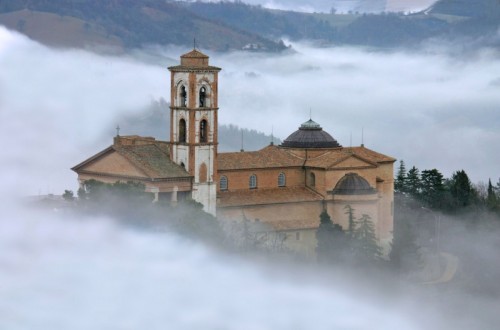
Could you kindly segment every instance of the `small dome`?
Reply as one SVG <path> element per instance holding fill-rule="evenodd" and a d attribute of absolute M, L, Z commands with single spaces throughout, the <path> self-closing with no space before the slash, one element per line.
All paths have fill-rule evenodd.
<path fill-rule="evenodd" d="M 363 195 L 372 194 L 376 193 L 375 189 L 371 187 L 367 181 L 362 177 L 355 173 L 349 173 L 342 177 L 339 181 L 335 187 L 332 192 L 333 194 L 346 195 Z"/>
<path fill-rule="evenodd" d="M 330 134 L 323 130 L 319 124 L 311 119 L 301 125 L 299 129 L 286 138 L 281 145 L 282 147 L 297 148 L 331 148 L 342 147 Z"/>

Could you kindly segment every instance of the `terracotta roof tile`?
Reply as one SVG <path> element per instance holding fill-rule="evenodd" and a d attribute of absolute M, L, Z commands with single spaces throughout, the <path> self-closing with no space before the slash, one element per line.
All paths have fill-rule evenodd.
<path fill-rule="evenodd" d="M 293 154 L 282 148 L 276 146 L 270 145 L 258 151 L 248 152 L 242 152 L 220 153 L 218 155 L 218 170 L 250 169 L 298 166 L 303 166 L 303 159 Z"/>
<path fill-rule="evenodd" d="M 190 51 L 189 52 L 182 55 L 181 54 L 181 58 L 208 58 L 208 56 L 199 51 L 195 49 L 194 49 Z"/>
<path fill-rule="evenodd" d="M 145 173 L 146 176 L 152 179 L 183 178 L 190 177 L 189 173 L 185 171 L 182 167 L 174 163 L 169 156 L 169 146 L 166 142 L 156 141 L 150 144 L 136 145 L 113 145 L 73 167 L 72 170 L 78 173 L 80 171 L 87 165 L 102 158 L 109 153 L 116 152 L 127 159 L 129 161 L 136 167 Z"/>
<path fill-rule="evenodd" d="M 166 178 L 187 177 L 191 176 L 183 168 L 170 160 L 169 153 L 169 146 L 165 143 L 153 143 L 155 144 L 139 145 L 125 145 L 113 146 L 113 149 L 121 155 L 125 157 L 135 165 L 146 173 L 150 178 L 157 179 Z"/>
<path fill-rule="evenodd" d="M 348 148 L 338 148 L 327 151 L 323 154 L 317 157 L 309 159 L 308 160 L 305 165 L 307 166 L 323 168 L 328 168 L 354 155 L 355 156 L 366 161 L 375 165 L 379 163 L 390 162 L 394 162 L 396 159 L 376 152 L 364 147 L 350 147 Z"/>
<path fill-rule="evenodd" d="M 280 187 L 282 188 L 264 189 L 253 189 L 233 191 L 223 191 L 218 194 L 218 207 L 226 207 L 252 205 L 259 205 L 283 203 L 292 203 L 314 201 L 319 201 L 323 199 L 320 195 L 304 187 Z"/>

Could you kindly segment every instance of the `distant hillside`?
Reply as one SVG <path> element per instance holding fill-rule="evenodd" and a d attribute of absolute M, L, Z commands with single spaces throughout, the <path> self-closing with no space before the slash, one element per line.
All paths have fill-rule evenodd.
<path fill-rule="evenodd" d="M 241 30 L 231 26 L 199 16 L 176 3 L 158 0 L 2 0 L 0 4 L 0 23 L 22 32 L 36 40 L 49 44 L 58 44 L 62 46 L 74 46 L 73 37 L 92 44 L 104 44 L 108 38 L 111 45 L 120 46 L 128 48 L 138 47 L 149 44 L 161 44 L 192 45 L 193 38 L 197 38 L 197 43 L 201 48 L 219 50 L 240 49 L 249 44 L 254 44 L 269 51 L 284 49 L 283 45 L 260 36 L 252 32 Z"/>
<path fill-rule="evenodd" d="M 289 11 L 271 10 L 238 2 L 188 2 L 184 3 L 185 8 L 190 10 L 194 13 L 241 29 L 258 33 L 267 37 L 276 39 L 285 36 L 293 40 L 307 39 L 312 40 L 318 40 L 325 44 L 338 44 L 361 45 L 379 47 L 401 47 L 418 44 L 430 38 L 452 38 L 473 37 L 479 34 L 490 35 L 496 33 L 500 21 L 497 13 L 500 9 L 500 0 L 440 0 L 429 11 L 408 15 L 398 13 L 366 14 L 300 13 Z"/>
<path fill-rule="evenodd" d="M 500 26 L 500 0 L 440 0 L 423 12 L 406 15 L 399 13 L 368 14 L 300 13 L 291 11 L 273 10 L 240 2 L 174 2 L 162 0 L 2 0 L 0 4 L 0 23 L 22 32 L 34 39 L 47 44 L 77 47 L 84 47 L 88 45 L 109 46 L 123 49 L 139 47 L 150 44 L 191 46 L 195 37 L 200 48 L 221 51 L 239 49 L 266 51 L 279 51 L 287 48 L 280 39 L 285 37 L 294 41 L 305 40 L 315 40 L 324 45 L 360 45 L 378 47 L 396 47 L 415 46 L 429 39 L 447 39 L 461 42 L 465 46 L 471 46 L 470 40 L 474 41 L 474 47 L 484 45 L 500 47 L 496 33 Z"/>
<path fill-rule="evenodd" d="M 484 17 L 493 16 L 497 17 L 500 16 L 500 1 L 498 0 L 439 0 L 431 7 L 430 13 L 437 14 L 443 14 L 467 17 Z"/>

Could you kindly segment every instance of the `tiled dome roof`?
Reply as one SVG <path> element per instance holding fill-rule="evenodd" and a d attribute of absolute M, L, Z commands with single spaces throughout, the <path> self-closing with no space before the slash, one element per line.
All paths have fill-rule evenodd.
<path fill-rule="evenodd" d="M 362 177 L 355 173 L 349 173 L 340 179 L 335 187 L 332 192 L 333 194 L 346 195 L 363 195 L 372 194 L 376 193 L 375 189 L 371 187 L 367 181 Z"/>
<path fill-rule="evenodd" d="M 330 134 L 323 130 L 319 124 L 311 119 L 301 125 L 300 128 L 285 139 L 281 146 L 285 147 L 294 148 L 331 148 L 342 147 Z"/>

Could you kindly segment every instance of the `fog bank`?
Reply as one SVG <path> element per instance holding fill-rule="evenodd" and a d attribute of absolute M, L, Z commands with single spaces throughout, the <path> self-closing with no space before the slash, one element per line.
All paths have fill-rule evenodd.
<path fill-rule="evenodd" d="M 497 110 L 500 103 L 500 60 L 496 53 L 486 50 L 464 57 L 451 56 L 442 51 L 386 52 L 344 47 L 318 49 L 307 44 L 293 44 L 297 52 L 279 55 L 238 52 L 227 54 L 209 53 L 211 64 L 223 67 L 220 77 L 220 122 L 258 130 L 284 139 L 308 119 L 309 115 L 344 146 L 361 144 L 364 130 L 364 143 L 367 147 L 405 161 L 422 169 L 438 168 L 446 177 L 463 168 L 473 181 L 497 180 L 499 163 L 500 117 Z M 6 145 L 0 166 L 7 179 L 2 189 L 22 195 L 56 193 L 76 188 L 76 175 L 68 169 L 111 144 L 119 116 L 128 112 L 139 112 L 150 104 L 151 100 L 169 99 L 169 73 L 165 67 L 177 63 L 179 55 L 189 50 L 178 47 L 143 49 L 126 56 L 104 56 L 80 50 L 60 50 L 50 49 L 2 28 L 0 32 L 0 128 L 2 140 L 12 142 Z M 120 134 L 134 134 L 134 127 L 122 127 Z"/>

